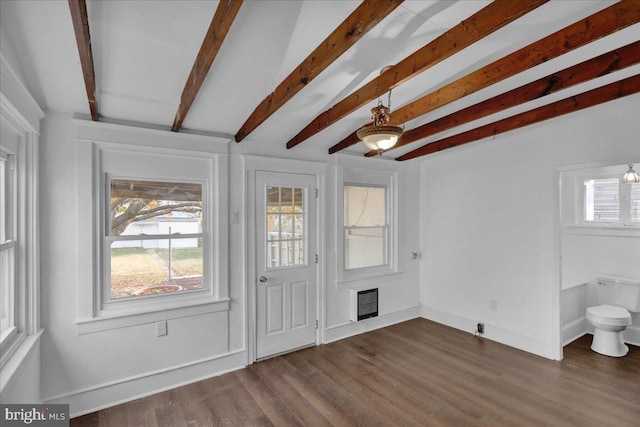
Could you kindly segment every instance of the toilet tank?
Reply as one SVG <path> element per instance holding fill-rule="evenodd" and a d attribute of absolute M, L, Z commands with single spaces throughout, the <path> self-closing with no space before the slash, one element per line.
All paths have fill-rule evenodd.
<path fill-rule="evenodd" d="M 640 279 L 636 279 L 624 277 L 608 276 L 599 276 L 597 279 L 597 289 L 598 299 L 600 304 L 607 304 L 622 307 L 632 312 L 640 312 Z"/>

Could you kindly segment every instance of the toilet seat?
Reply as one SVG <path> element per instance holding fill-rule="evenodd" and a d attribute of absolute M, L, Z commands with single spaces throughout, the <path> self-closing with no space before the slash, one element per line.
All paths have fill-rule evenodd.
<path fill-rule="evenodd" d="M 587 308 L 587 319 L 604 325 L 615 326 L 627 326 L 631 324 L 631 315 L 625 308 L 608 305 L 601 305 L 599 306 L 591 307 Z"/>

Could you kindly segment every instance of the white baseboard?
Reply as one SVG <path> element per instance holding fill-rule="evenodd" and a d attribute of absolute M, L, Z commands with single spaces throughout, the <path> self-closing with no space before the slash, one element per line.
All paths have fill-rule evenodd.
<path fill-rule="evenodd" d="M 567 345 L 579 338 L 588 333 L 588 323 L 585 317 L 581 317 L 563 326 L 562 333 L 563 346 Z"/>
<path fill-rule="evenodd" d="M 227 354 L 212 357 L 157 371 L 147 373 L 94 386 L 72 392 L 46 398 L 44 402 L 50 404 L 70 404 L 70 414 L 72 418 L 164 391 L 239 369 L 245 367 L 245 350 L 241 349 Z"/>
<path fill-rule="evenodd" d="M 549 359 L 553 359 L 553 355 L 550 343 L 544 341 L 537 338 L 524 335 L 485 323 L 485 332 L 482 337 L 488 339 L 538 355 Z M 421 316 L 427 319 L 464 331 L 471 333 L 475 332 L 477 321 L 453 314 L 444 312 L 427 306 L 421 306 Z"/>
<path fill-rule="evenodd" d="M 625 330 L 624 334 L 625 342 L 632 345 L 640 347 L 640 327 L 638 326 L 630 326 Z"/>
<path fill-rule="evenodd" d="M 367 319 L 357 322 L 350 322 L 326 328 L 324 332 L 324 344 L 325 344 L 369 331 L 388 326 L 405 321 L 420 317 L 420 306 L 415 306 L 409 308 Z"/>
<path fill-rule="evenodd" d="M 593 335 L 594 329 L 588 322 L 584 316 L 582 318 L 574 320 L 563 327 L 563 346 L 565 346 L 586 334 L 589 334 Z M 623 335 L 625 343 L 640 347 L 640 327 L 632 325 L 625 330 Z"/>

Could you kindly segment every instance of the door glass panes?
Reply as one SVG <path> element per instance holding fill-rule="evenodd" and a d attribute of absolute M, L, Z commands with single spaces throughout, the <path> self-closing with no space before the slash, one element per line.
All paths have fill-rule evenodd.
<path fill-rule="evenodd" d="M 304 189 L 292 187 L 266 186 L 266 208 L 267 234 L 266 242 L 267 248 L 266 252 L 268 269 L 306 264 L 305 237 L 305 218 Z"/>

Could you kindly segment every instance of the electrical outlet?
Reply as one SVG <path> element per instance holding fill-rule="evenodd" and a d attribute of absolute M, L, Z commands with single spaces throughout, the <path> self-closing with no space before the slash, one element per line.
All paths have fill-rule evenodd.
<path fill-rule="evenodd" d="M 162 336 L 166 336 L 168 332 L 167 331 L 167 321 L 161 321 L 156 323 L 156 333 L 158 337 Z"/>
<path fill-rule="evenodd" d="M 490 299 L 489 302 L 489 308 L 492 310 L 497 310 L 498 308 L 498 301 L 495 299 Z"/>
<path fill-rule="evenodd" d="M 484 324 L 482 323 L 477 323 L 477 328 L 476 333 L 479 334 L 484 334 Z"/>

